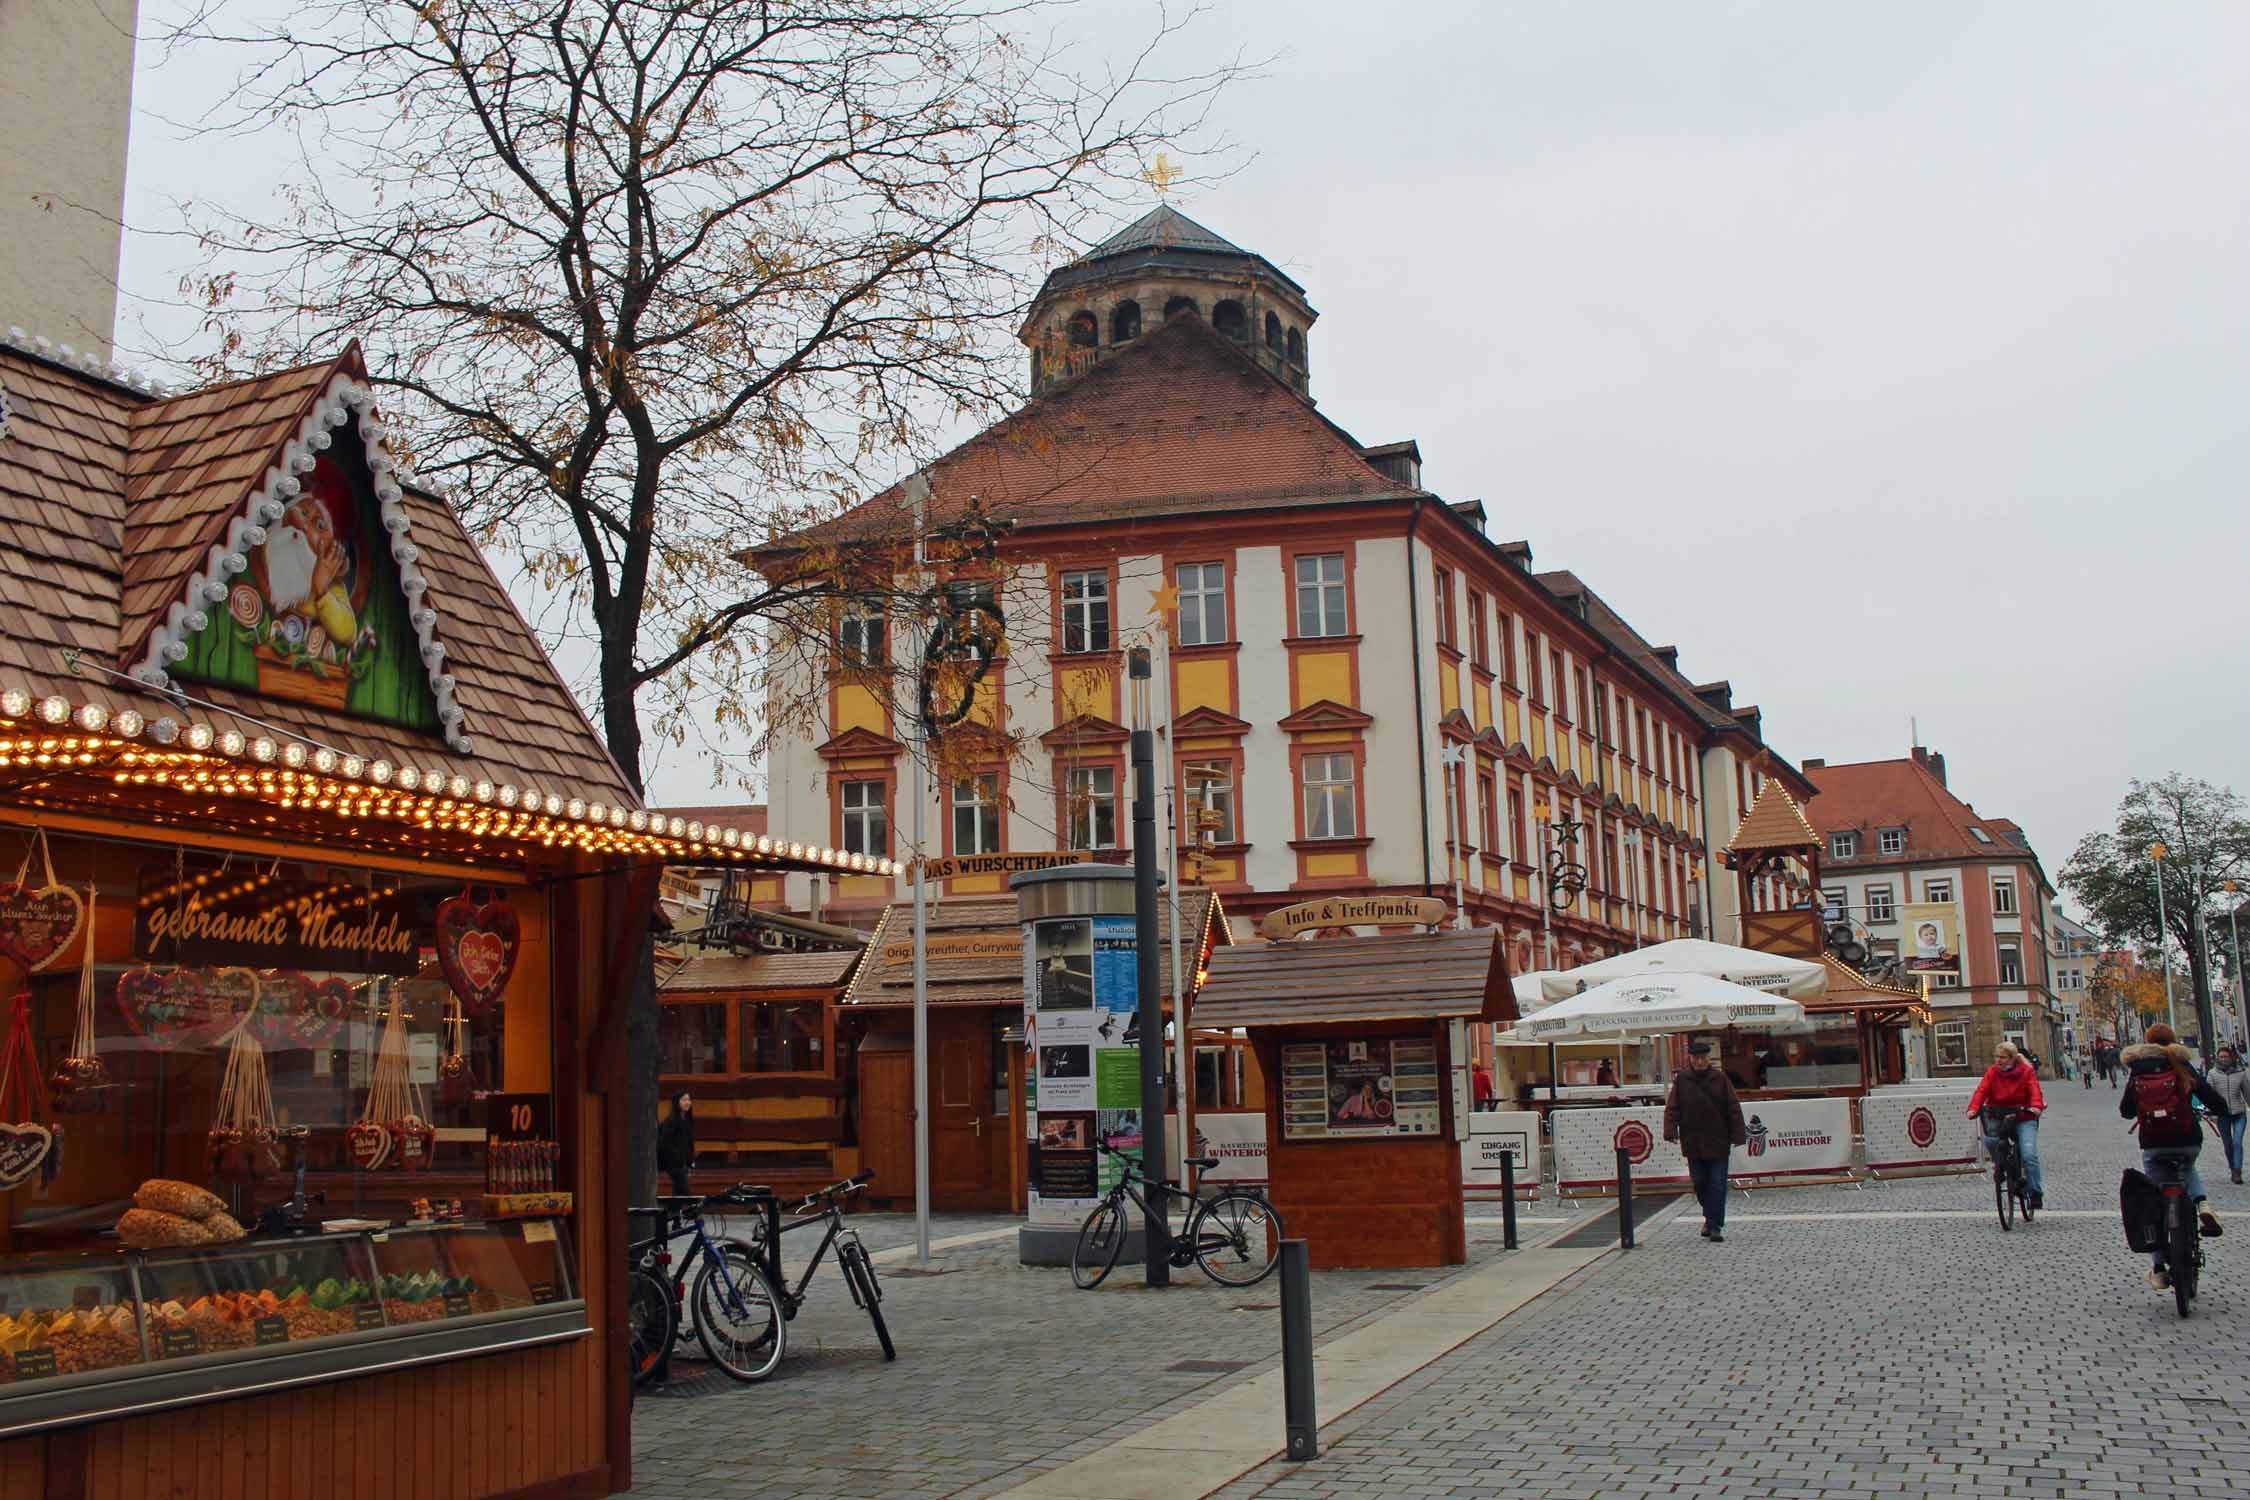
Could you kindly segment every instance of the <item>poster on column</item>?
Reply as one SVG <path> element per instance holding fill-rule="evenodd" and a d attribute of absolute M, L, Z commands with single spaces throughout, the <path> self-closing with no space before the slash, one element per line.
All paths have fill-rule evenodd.
<path fill-rule="evenodd" d="M 1096 1130 L 1104 1143 L 1138 1162 L 1142 1144 L 1136 920 L 1129 915 L 1092 918 L 1093 970 L 1093 1011 L 1096 1016 L 1095 1079 Z M 1118 1158 L 1104 1155 L 1098 1161 L 1099 1188 L 1106 1192 L 1123 1173 Z"/>
<path fill-rule="evenodd" d="M 1081 917 L 1035 923 L 1024 946 L 1025 968 L 1028 1132 L 1032 1135 L 1028 1156 L 1031 1221 L 1046 1224 L 1075 1223 L 1099 1195 L 1096 1187 L 1094 1050 L 1097 1042 L 1097 1019 L 1093 1006 L 1094 961 L 1090 922 Z"/>

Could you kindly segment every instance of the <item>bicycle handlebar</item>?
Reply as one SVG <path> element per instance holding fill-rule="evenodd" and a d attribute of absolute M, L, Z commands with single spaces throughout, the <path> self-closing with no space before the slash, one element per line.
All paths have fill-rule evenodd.
<path fill-rule="evenodd" d="M 853 1176 L 807 1195 L 798 1207 L 797 1212 L 804 1213 L 817 1211 L 825 1204 L 859 1190 L 874 1180 L 876 1173 L 871 1169 L 867 1169 Z"/>

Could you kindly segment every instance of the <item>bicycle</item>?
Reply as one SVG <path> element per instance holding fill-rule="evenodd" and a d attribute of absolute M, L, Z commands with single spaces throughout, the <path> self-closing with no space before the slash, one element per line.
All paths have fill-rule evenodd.
<path fill-rule="evenodd" d="M 1979 1115 L 1992 1156 L 1993 1174 L 1997 1211 L 2002 1230 L 2011 1231 L 2013 1215 L 2019 1206 L 2024 1222 L 2028 1225 L 2033 1222 L 2034 1212 L 2021 1158 L 2015 1127 L 2018 1121 L 2031 1117 L 2018 1110 L 1984 1110 Z"/>
<path fill-rule="evenodd" d="M 634 1388 L 648 1384 L 663 1367 L 678 1337 L 678 1311 L 672 1288 L 650 1267 L 634 1263 L 627 1268 L 627 1296 L 628 1368 Z"/>
<path fill-rule="evenodd" d="M 896 1348 L 881 1307 L 882 1293 L 872 1259 L 857 1233 L 843 1217 L 842 1202 L 875 1178 L 870 1169 L 808 1195 L 796 1209 L 796 1216 L 787 1225 L 779 1222 L 778 1204 L 771 1208 L 754 1244 L 764 1260 L 764 1272 L 778 1291 L 785 1319 L 793 1319 L 805 1302 L 806 1288 L 832 1245 L 836 1248 L 838 1263 L 855 1305 L 867 1313 L 887 1362 L 896 1358 Z M 780 1235 L 825 1222 L 828 1230 L 793 1288 L 789 1283 L 780 1262 Z"/>
<path fill-rule="evenodd" d="M 2162 1258 L 2156 1269 L 2168 1276 L 2180 1318 L 2190 1317 L 2191 1303 L 2197 1293 L 2204 1256 L 2199 1218 L 2188 1188 L 2188 1174 L 2196 1158 L 2192 1152 L 2157 1147 L 2146 1152 L 2152 1179 L 2162 1192 L 2164 1205 L 2157 1248 Z"/>
<path fill-rule="evenodd" d="M 638 1379 L 645 1381 L 666 1365 L 681 1330 L 680 1307 L 711 1362 L 737 1380 L 749 1382 L 764 1380 L 779 1366 L 786 1344 L 786 1317 L 781 1299 L 752 1245 L 711 1237 L 703 1221 L 706 1207 L 763 1208 L 773 1197 L 766 1188 L 742 1185 L 708 1197 L 662 1197 L 657 1208 L 632 1210 L 659 1217 L 658 1234 L 627 1245 L 631 1266 L 648 1272 L 666 1287 L 676 1315 L 667 1329 L 645 1321 L 638 1334 L 648 1345 L 632 1354 Z M 673 1274 L 666 1278 L 672 1241 L 692 1235 L 693 1243 Z M 690 1271 L 694 1273 L 693 1289 L 687 1289 Z"/>
<path fill-rule="evenodd" d="M 1170 1264 L 1178 1269 L 1197 1264 L 1214 1282 L 1233 1287 L 1254 1286 L 1272 1271 L 1284 1233 L 1282 1218 L 1259 1191 L 1230 1185 L 1209 1198 L 1172 1180 L 1156 1181 L 1146 1176 L 1136 1161 L 1104 1142 L 1097 1142 L 1095 1150 L 1118 1159 L 1120 1177 L 1083 1223 L 1073 1251 L 1072 1274 L 1075 1286 L 1088 1291 L 1098 1286 L 1116 1264 L 1127 1236 L 1126 1201 L 1138 1207 L 1145 1221 L 1154 1213 L 1140 1189 L 1152 1186 L 1167 1195 L 1185 1197 L 1191 1205 L 1181 1231 L 1171 1237 Z M 1218 1166 L 1214 1157 L 1187 1157 L 1184 1166 L 1198 1173 Z"/>

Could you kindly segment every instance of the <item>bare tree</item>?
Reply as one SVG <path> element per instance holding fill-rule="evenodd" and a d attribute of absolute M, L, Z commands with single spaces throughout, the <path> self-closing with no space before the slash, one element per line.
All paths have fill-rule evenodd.
<path fill-rule="evenodd" d="M 893 571 L 845 554 L 775 581 L 740 560 L 750 544 L 796 530 L 866 492 L 869 474 L 900 467 L 948 425 L 994 413 L 1018 394 L 1022 353 L 991 330 L 1027 302 L 1027 273 L 1163 141 L 1196 131 L 1234 62 L 1164 77 L 1154 55 L 1183 23 L 1159 12 L 1148 45 L 1127 64 L 1087 78 L 1033 31 L 1050 17 L 1035 0 L 312 0 L 269 29 L 201 19 L 182 35 L 254 49 L 225 124 L 294 130 L 305 148 L 286 222 L 205 221 L 209 262 L 187 281 L 219 336 L 212 374 L 314 357 L 360 338 L 419 473 L 442 483 L 483 540 L 512 551 L 557 606 L 539 616 L 552 643 L 587 642 L 601 727 L 618 765 L 641 786 L 650 711 L 675 741 L 695 722 L 749 728 L 757 696 L 742 689 L 773 619 Z"/>

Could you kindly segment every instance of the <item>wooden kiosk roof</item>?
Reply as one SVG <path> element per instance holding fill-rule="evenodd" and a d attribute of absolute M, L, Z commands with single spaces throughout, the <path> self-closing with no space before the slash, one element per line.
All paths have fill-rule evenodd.
<path fill-rule="evenodd" d="M 1729 853 L 1772 850 L 1794 851 L 1820 848 L 1821 839 L 1805 815 L 1801 805 L 1778 780 L 1769 779 L 1751 808 L 1745 815 L 1726 847 Z"/>
<path fill-rule="evenodd" d="M 1824 951 L 1819 957 L 1828 969 L 1828 989 L 1821 997 L 1803 1002 L 1808 1013 L 1872 1012 L 1880 1019 L 1896 1012 L 1899 1019 L 1927 1019 L 1927 1005 L 1920 989 L 1881 983 Z"/>
<path fill-rule="evenodd" d="M 820 992 L 841 990 L 850 977 L 865 950 L 853 949 L 825 952 L 698 956 L 686 959 L 664 979 L 658 989 L 666 996 L 748 994 L 752 992 Z"/>
<path fill-rule="evenodd" d="M 1024 963 L 1019 900 L 1011 895 L 931 898 L 926 911 L 928 992 L 931 1006 L 1022 1004 L 1024 992 Z M 887 906 L 842 1003 L 855 1009 L 913 1004 L 912 957 L 913 903 L 903 902 Z M 1209 941 L 1231 942 L 1216 892 L 1206 887 L 1183 886 L 1180 897 L 1184 920 L 1183 951 L 1199 959 Z M 1169 902 L 1158 915 L 1161 993 L 1168 1001 L 1177 994 L 1171 969 Z"/>
<path fill-rule="evenodd" d="M 1463 929 L 1241 945 L 1214 953 L 1191 1017 L 1193 1025 L 1207 1028 L 1459 1017 L 1509 1025 L 1518 1018 L 1498 929 Z"/>

